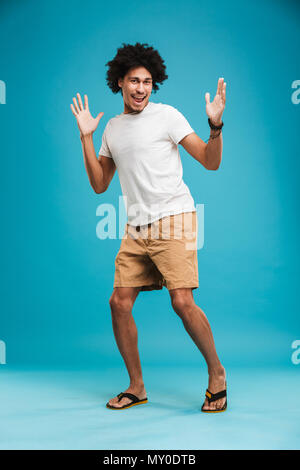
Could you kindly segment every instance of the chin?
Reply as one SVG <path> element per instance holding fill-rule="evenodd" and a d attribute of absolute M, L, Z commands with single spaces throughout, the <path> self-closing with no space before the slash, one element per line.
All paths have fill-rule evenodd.
<path fill-rule="evenodd" d="M 138 105 L 136 108 L 137 110 L 142 111 L 144 109 L 148 102 L 148 99 L 146 99 L 143 103 L 142 107 L 138 107 Z"/>
<path fill-rule="evenodd" d="M 149 99 L 150 98 L 146 98 L 144 102 L 143 101 L 143 106 L 139 107 L 140 106 L 134 103 L 127 104 L 127 108 L 131 111 L 128 112 L 133 112 L 138 113 L 142 111 L 148 103 Z"/>

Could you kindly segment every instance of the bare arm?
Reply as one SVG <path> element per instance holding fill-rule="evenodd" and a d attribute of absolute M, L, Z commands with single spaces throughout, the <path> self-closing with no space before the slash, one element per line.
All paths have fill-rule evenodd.
<path fill-rule="evenodd" d="M 77 92 L 78 104 L 76 98 L 73 98 L 74 106 L 71 103 L 71 109 L 76 119 L 79 128 L 85 167 L 87 172 L 90 183 L 95 192 L 99 194 L 105 192 L 115 172 L 116 168 L 113 159 L 103 156 L 98 159 L 95 150 L 93 140 L 93 133 L 96 129 L 100 120 L 104 113 L 99 113 L 97 117 L 93 118 L 90 113 L 88 105 L 88 98 L 86 94 L 84 97 L 84 106 L 83 106 L 80 94 Z"/>
<path fill-rule="evenodd" d="M 207 144 L 194 132 L 186 136 L 179 142 L 191 156 L 192 156 L 208 170 L 217 170 L 221 162 L 222 154 L 222 133 L 214 138 L 219 132 L 211 129 L 210 138 Z"/>
<path fill-rule="evenodd" d="M 105 192 L 108 187 L 111 180 L 112 179 L 116 169 L 113 159 L 105 156 L 100 155 L 99 159 L 97 158 L 93 142 L 92 133 L 84 136 L 80 136 L 81 140 L 85 166 L 89 179 L 91 185 L 95 192 L 99 194 Z"/>
<path fill-rule="evenodd" d="M 208 165 L 208 169 L 215 170 L 217 170 L 221 164 L 222 156 L 223 141 L 222 132 L 211 129 L 210 136 L 208 143 L 207 142 L 205 151 L 206 155 L 206 161 Z"/>

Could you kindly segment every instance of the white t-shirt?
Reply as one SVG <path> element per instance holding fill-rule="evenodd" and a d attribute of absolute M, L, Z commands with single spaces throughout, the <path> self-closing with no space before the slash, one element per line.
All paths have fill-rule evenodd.
<path fill-rule="evenodd" d="M 123 113 L 115 116 L 108 121 L 102 137 L 102 143 L 99 154 L 113 159 L 118 173 L 128 220 L 128 224 L 135 226 L 147 224 L 165 216 L 185 212 L 196 211 L 194 202 L 188 187 L 182 180 L 183 170 L 177 142 L 194 131 L 184 116 L 175 108 L 169 105 L 149 101 L 145 108 L 139 113 Z"/>

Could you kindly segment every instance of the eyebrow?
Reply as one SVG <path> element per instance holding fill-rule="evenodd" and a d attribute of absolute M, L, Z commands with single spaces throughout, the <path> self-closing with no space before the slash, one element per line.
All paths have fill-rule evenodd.
<path fill-rule="evenodd" d="M 136 77 L 130 76 L 129 79 L 138 79 L 139 81 L 139 77 Z M 150 78 L 145 78 L 145 80 L 151 80 L 152 82 L 152 78 L 148 77 Z"/>

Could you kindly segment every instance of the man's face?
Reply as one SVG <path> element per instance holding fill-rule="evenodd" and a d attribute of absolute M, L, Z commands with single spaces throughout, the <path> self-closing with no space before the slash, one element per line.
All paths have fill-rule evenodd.
<path fill-rule="evenodd" d="M 130 69 L 123 79 L 118 79 L 118 84 L 122 89 L 124 104 L 124 113 L 141 112 L 145 107 L 148 104 L 152 90 L 152 77 L 149 71 L 145 67 L 140 66 L 135 68 Z"/>

